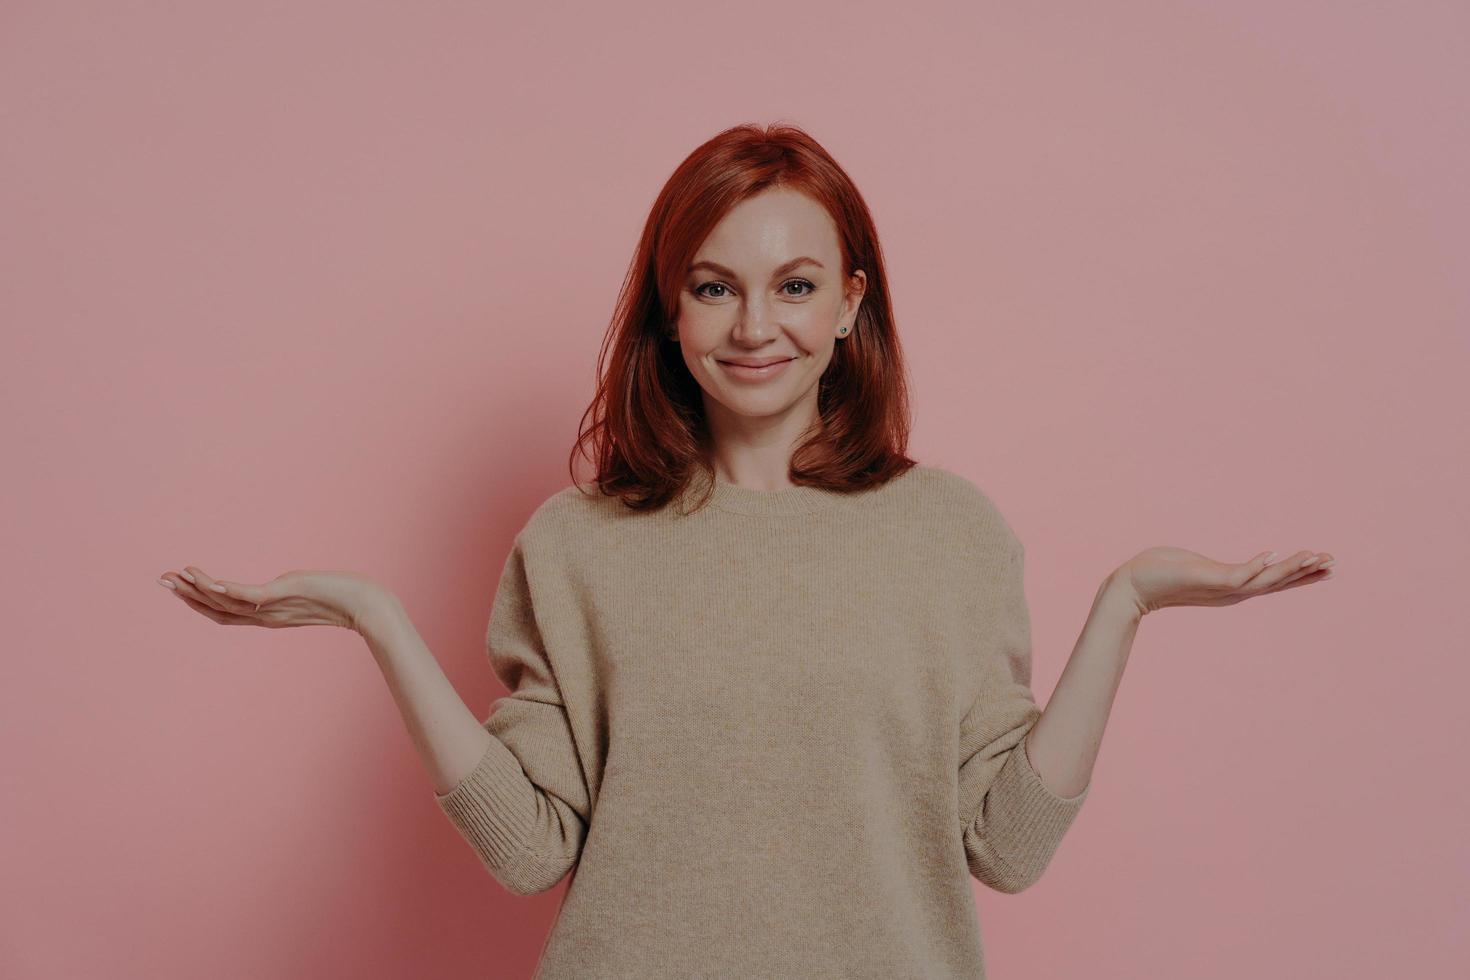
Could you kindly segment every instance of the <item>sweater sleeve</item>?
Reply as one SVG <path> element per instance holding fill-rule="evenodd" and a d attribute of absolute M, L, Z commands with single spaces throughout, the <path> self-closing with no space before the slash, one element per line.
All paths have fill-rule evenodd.
<path fill-rule="evenodd" d="M 980 679 L 980 691 L 963 718 L 960 733 L 959 803 L 964 850 L 973 876 L 995 890 L 1008 893 L 1020 892 L 1039 879 L 1088 795 L 1091 783 L 1073 798 L 1061 797 L 1047 788 L 1029 762 L 1024 739 L 1041 714 L 1031 689 L 1030 622 L 1023 586 L 1024 547 L 1003 523 L 997 553 L 982 564 L 993 573 L 982 587 L 987 594 L 976 599 Z"/>
<path fill-rule="evenodd" d="M 484 867 L 511 893 L 527 895 L 550 889 L 578 860 L 590 815 L 589 795 L 564 703 L 538 628 L 522 541 L 519 536 L 503 568 L 485 637 L 492 668 L 511 693 L 496 700 L 484 725 L 492 740 L 476 768 L 447 794 L 435 794 L 438 805 L 476 853 Z"/>

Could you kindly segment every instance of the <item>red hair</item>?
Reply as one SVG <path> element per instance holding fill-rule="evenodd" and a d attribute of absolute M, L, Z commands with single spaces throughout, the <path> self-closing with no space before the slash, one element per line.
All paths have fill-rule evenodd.
<path fill-rule="evenodd" d="M 575 457 L 592 442 L 598 490 L 636 510 L 658 509 L 681 494 L 699 469 L 713 476 L 711 449 L 700 388 L 669 336 L 689 263 L 714 226 L 739 203 L 774 186 L 801 191 L 823 205 L 835 222 L 844 271 L 865 270 L 866 286 L 852 335 L 837 340 L 832 360 L 818 382 L 819 427 L 793 451 L 788 475 L 792 483 L 847 493 L 881 484 L 918 464 L 905 455 L 911 421 L 905 367 L 894 324 L 882 255 L 872 217 L 856 186 L 826 150 L 800 128 L 787 124 L 743 124 L 723 131 L 694 150 L 673 172 L 654 202 L 620 293 L 598 360 L 598 391 L 584 414 L 569 462 L 575 484 Z"/>

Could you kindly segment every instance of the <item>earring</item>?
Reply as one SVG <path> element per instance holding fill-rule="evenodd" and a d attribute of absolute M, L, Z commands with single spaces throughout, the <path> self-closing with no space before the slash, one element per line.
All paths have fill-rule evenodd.
<path fill-rule="evenodd" d="M 845 325 L 839 328 L 839 335 L 846 335 L 849 328 Z"/>

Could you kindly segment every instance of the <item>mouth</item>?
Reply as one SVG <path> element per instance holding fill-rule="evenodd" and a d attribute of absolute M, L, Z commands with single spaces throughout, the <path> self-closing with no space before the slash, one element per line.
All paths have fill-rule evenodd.
<path fill-rule="evenodd" d="M 794 361 L 793 357 L 758 366 L 750 366 L 722 360 L 716 360 L 729 374 L 736 378 L 758 380 L 773 376 L 781 372 L 786 366 Z"/>

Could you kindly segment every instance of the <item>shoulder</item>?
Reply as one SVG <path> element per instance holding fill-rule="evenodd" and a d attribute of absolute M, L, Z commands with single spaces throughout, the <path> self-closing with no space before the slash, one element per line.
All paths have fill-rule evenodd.
<path fill-rule="evenodd" d="M 1022 546 L 1019 538 L 993 498 L 973 480 L 949 469 L 932 464 L 920 464 L 911 471 L 914 490 L 924 504 L 934 507 L 952 517 L 953 530 L 978 546 L 1009 551 L 1020 550 Z"/>
<path fill-rule="evenodd" d="M 613 549 L 638 515 L 629 509 L 615 496 L 605 494 L 593 483 L 567 484 L 541 501 L 533 510 L 515 537 L 515 546 L 537 564 L 575 561 L 578 557 Z"/>
<path fill-rule="evenodd" d="M 606 522 L 614 512 L 614 505 L 619 503 L 616 499 L 602 495 L 594 486 L 580 485 L 573 483 L 563 487 L 544 499 L 534 508 L 517 535 L 518 539 L 526 543 L 547 538 L 560 538 L 586 530 L 589 525 Z"/>

